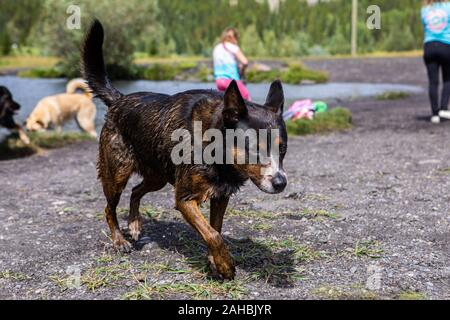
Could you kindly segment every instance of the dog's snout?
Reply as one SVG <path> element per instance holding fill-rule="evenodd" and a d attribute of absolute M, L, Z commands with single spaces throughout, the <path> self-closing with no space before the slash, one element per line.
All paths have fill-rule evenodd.
<path fill-rule="evenodd" d="M 282 191 L 286 188 L 287 184 L 287 180 L 286 176 L 278 172 L 273 178 L 272 180 L 272 184 L 274 188 L 277 192 L 281 192 Z"/>

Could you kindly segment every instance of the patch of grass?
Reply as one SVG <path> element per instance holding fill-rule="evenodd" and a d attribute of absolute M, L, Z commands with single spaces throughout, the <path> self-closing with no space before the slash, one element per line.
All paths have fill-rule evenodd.
<path fill-rule="evenodd" d="M 318 258 L 323 256 L 321 252 L 316 251 L 295 241 L 292 237 L 282 240 L 277 240 L 259 239 L 235 242 L 229 245 L 237 263 L 249 271 L 250 275 L 249 277 L 251 281 L 256 281 L 261 280 L 272 285 L 285 287 L 292 286 L 294 282 L 304 279 L 304 270 L 298 266 L 300 264 L 310 262 Z"/>
<path fill-rule="evenodd" d="M 308 209 L 306 208 L 299 212 L 299 215 L 302 216 L 309 218 L 316 219 L 326 218 L 333 219 L 339 219 L 340 217 L 338 214 L 330 212 L 326 210 L 320 209 L 314 210 L 316 209 Z"/>
<path fill-rule="evenodd" d="M 308 263 L 313 261 L 324 256 L 323 252 L 316 251 L 310 247 L 300 244 L 291 237 L 283 240 L 278 241 L 263 239 L 259 241 L 271 249 L 276 251 L 281 250 L 287 250 L 292 252 L 296 263 Z"/>
<path fill-rule="evenodd" d="M 263 280 L 266 284 L 268 283 L 279 283 L 297 281 L 305 280 L 305 276 L 303 275 L 304 271 L 303 269 L 295 268 L 281 264 L 277 264 L 270 261 L 264 263 L 263 268 L 257 269 L 251 273 L 250 278 L 253 281 Z"/>
<path fill-rule="evenodd" d="M 397 91 L 391 91 L 393 92 L 388 92 L 381 94 L 376 97 L 376 99 L 380 101 L 391 100 L 400 100 L 405 99 L 409 97 L 409 94 L 405 92 Z"/>
<path fill-rule="evenodd" d="M 368 257 L 373 259 L 377 259 L 382 257 L 384 251 L 381 247 L 380 243 L 376 241 L 358 241 L 355 246 L 354 251 L 354 255 L 357 257 Z"/>
<path fill-rule="evenodd" d="M 352 128 L 352 115 L 349 109 L 339 107 L 333 109 L 329 112 L 316 114 L 315 118 L 312 120 L 302 119 L 295 121 L 287 121 L 286 124 L 289 135 L 306 135 L 313 134 L 326 133 L 336 131 L 343 131 Z"/>
<path fill-rule="evenodd" d="M 140 208 L 141 215 L 151 219 L 157 219 L 162 215 L 164 211 L 160 209 L 158 209 L 148 206 L 144 206 Z"/>
<path fill-rule="evenodd" d="M 38 133 L 34 133 L 28 134 L 32 145 L 42 148 L 47 149 L 51 149 L 60 148 L 65 146 L 71 144 L 87 141 L 95 141 L 95 138 L 85 133 L 77 132 L 68 132 L 60 133 L 50 131 L 46 132 Z"/>
<path fill-rule="evenodd" d="M 134 62 L 139 65 L 162 64 L 186 64 L 184 63 L 191 64 L 197 64 L 201 62 L 209 61 L 209 59 L 204 57 L 198 56 L 180 56 L 160 57 L 144 55 L 140 55 L 136 57 Z"/>
<path fill-rule="evenodd" d="M 150 219 L 157 219 L 161 217 L 161 216 L 165 211 L 161 209 L 152 207 L 153 206 L 140 206 L 139 211 L 141 215 Z M 124 217 L 128 217 L 129 213 L 129 208 L 117 208 L 117 214 L 120 216 Z M 102 212 L 98 215 L 100 219 L 100 214 L 102 219 L 104 218 L 104 213 Z"/>
<path fill-rule="evenodd" d="M 280 241 L 261 239 L 248 239 L 233 240 L 225 239 L 226 243 L 230 250 L 238 267 L 241 267 L 249 273 L 248 281 L 256 281 L 261 280 L 276 286 L 289 286 L 295 281 L 303 279 L 303 271 L 295 265 L 301 262 L 311 261 L 323 255 L 310 248 L 297 243 L 293 239 L 281 240 Z M 188 236 L 180 235 L 180 252 L 183 252 L 184 256 L 190 258 L 182 258 L 181 262 L 189 264 L 193 269 L 194 275 L 208 280 L 209 267 L 206 255 L 207 250 L 204 243 Z"/>
<path fill-rule="evenodd" d="M 325 72 L 309 69 L 303 65 L 298 63 L 290 64 L 288 70 L 284 72 L 280 75 L 280 79 L 284 82 L 290 84 L 299 84 L 303 81 L 312 81 L 316 83 L 325 83 L 328 81 L 329 75 Z"/>
<path fill-rule="evenodd" d="M 442 168 L 437 170 L 439 171 L 439 172 L 443 174 L 450 174 L 450 168 Z"/>
<path fill-rule="evenodd" d="M 153 81 L 168 81 L 175 80 L 180 77 L 182 77 L 188 73 L 191 72 L 202 78 L 201 80 L 207 81 L 208 75 L 210 74 L 210 70 L 206 66 L 200 67 L 198 63 L 193 61 L 184 61 L 177 63 L 156 63 L 145 67 L 143 66 L 138 66 L 138 73 L 137 78 Z"/>
<path fill-rule="evenodd" d="M 81 275 L 81 283 L 89 290 L 93 292 L 103 287 L 111 286 L 118 282 L 119 280 L 128 279 L 130 278 L 130 268 L 131 266 L 129 262 L 124 262 L 117 264 L 111 264 L 103 266 L 99 266 L 89 270 Z"/>
<path fill-rule="evenodd" d="M 131 279 L 133 274 L 132 270 L 132 266 L 130 262 L 126 260 L 124 260 L 114 263 L 114 257 L 104 255 L 97 259 L 94 266 L 92 268 L 88 269 L 81 274 L 80 281 L 81 286 L 86 287 L 89 291 L 94 292 L 102 288 L 110 287 L 118 285 L 120 281 Z M 69 289 L 68 284 L 72 283 L 70 280 L 71 276 L 51 275 L 49 279 L 56 283 L 63 290 Z"/>
<path fill-rule="evenodd" d="M 78 209 L 73 207 L 67 207 L 63 208 L 62 212 L 65 213 L 74 213 L 78 211 Z"/>
<path fill-rule="evenodd" d="M 169 299 L 174 297 L 180 295 L 195 299 L 216 299 L 221 298 L 238 299 L 247 292 L 242 282 L 236 280 L 232 281 L 222 283 L 215 281 L 207 281 L 203 283 L 181 283 L 159 284 L 140 284 L 137 289 L 127 293 L 122 297 L 127 300 L 140 300 L 163 299 Z"/>
<path fill-rule="evenodd" d="M 0 279 L 3 279 L 17 281 L 23 281 L 30 280 L 31 278 L 31 277 L 25 274 L 18 272 L 13 272 L 9 270 L 5 270 L 7 271 L 0 271 Z"/>
<path fill-rule="evenodd" d="M 147 80 L 156 81 L 165 81 L 174 80 L 181 70 L 180 70 L 178 66 L 170 64 L 154 64 L 142 69 L 140 73 L 140 78 Z"/>
<path fill-rule="evenodd" d="M 58 59 L 54 57 L 44 57 L 24 55 L 25 56 L 11 56 L 1 57 L 0 62 L 0 71 L 27 68 L 49 68 L 57 64 Z"/>
<path fill-rule="evenodd" d="M 211 69 L 204 65 L 202 65 L 199 69 L 196 76 L 201 82 L 207 82 L 213 79 L 213 72 Z"/>
<path fill-rule="evenodd" d="M 38 152 L 39 148 L 50 149 L 60 148 L 70 144 L 86 141 L 91 141 L 96 140 L 86 133 L 71 132 L 59 133 L 49 131 L 48 132 L 36 133 L 28 133 L 31 142 L 30 145 L 26 145 L 20 140 L 18 138 L 16 134 L 12 134 L 4 139 L 0 144 L 0 160 L 13 159 L 32 155 Z"/>
<path fill-rule="evenodd" d="M 289 63 L 287 70 L 275 70 L 265 71 L 249 70 L 246 75 L 247 79 L 250 83 L 270 82 L 278 78 L 285 83 L 290 84 L 299 84 L 304 81 L 311 81 L 317 83 L 324 83 L 328 81 L 329 75 L 325 72 L 310 69 L 306 68 L 303 64 L 296 62 L 298 63 Z"/>
<path fill-rule="evenodd" d="M 427 300 L 427 296 L 423 293 L 414 291 L 403 291 L 398 294 L 398 300 L 416 300 L 414 301 L 421 300 Z"/>
<path fill-rule="evenodd" d="M 253 83 L 271 82 L 278 78 L 280 78 L 281 74 L 281 72 L 277 70 L 263 71 L 252 70 L 248 70 L 246 74 L 246 78 L 248 82 Z"/>
<path fill-rule="evenodd" d="M 114 256 L 106 254 L 103 254 L 102 256 L 97 259 L 96 258 L 96 262 L 100 264 L 105 263 L 109 263 L 113 261 L 114 260 Z"/>
<path fill-rule="evenodd" d="M 19 77 L 24 78 L 30 78 L 34 79 L 41 78 L 65 78 L 66 76 L 65 72 L 58 66 L 54 66 L 50 67 L 47 67 L 33 68 L 21 71 L 18 74 Z"/>
<path fill-rule="evenodd" d="M 250 224 L 250 228 L 253 230 L 258 231 L 268 231 L 272 229 L 273 227 L 273 226 L 267 223 L 259 222 L 254 223 Z"/>
<path fill-rule="evenodd" d="M 359 286 L 355 286 L 351 288 L 344 289 L 342 288 L 325 285 L 317 288 L 312 291 L 314 295 L 321 299 L 330 300 L 375 300 L 379 298 L 376 293 L 373 292 Z"/>
<path fill-rule="evenodd" d="M 279 218 L 278 215 L 272 212 L 266 211 L 246 210 L 239 209 L 233 208 L 231 208 L 227 210 L 227 215 L 230 216 L 240 217 L 247 218 L 261 219 L 274 220 Z"/>

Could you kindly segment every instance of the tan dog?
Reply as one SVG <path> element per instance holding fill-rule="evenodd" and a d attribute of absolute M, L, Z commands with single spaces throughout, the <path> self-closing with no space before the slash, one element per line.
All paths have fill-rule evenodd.
<path fill-rule="evenodd" d="M 60 133 L 63 123 L 73 118 L 75 118 L 80 128 L 94 137 L 97 137 L 94 121 L 96 114 L 96 107 L 92 100 L 93 96 L 88 86 L 84 80 L 80 79 L 74 79 L 67 84 L 66 93 L 44 98 L 40 101 L 26 121 L 26 128 L 30 131 L 41 131 L 46 130 L 52 125 Z M 84 94 L 78 94 L 75 92 L 79 89 L 83 90 Z"/>

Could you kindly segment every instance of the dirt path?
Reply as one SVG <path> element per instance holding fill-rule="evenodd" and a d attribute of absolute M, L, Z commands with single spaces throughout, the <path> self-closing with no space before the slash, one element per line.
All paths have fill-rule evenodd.
<path fill-rule="evenodd" d="M 115 299 L 126 298 L 247 298 L 251 299 L 374 298 L 450 298 L 450 147 L 450 122 L 435 126 L 424 121 L 429 111 L 426 96 L 415 96 L 399 101 L 362 101 L 344 102 L 353 110 L 355 128 L 350 132 L 290 139 L 286 168 L 290 179 L 288 190 L 282 195 L 268 196 L 249 184 L 233 199 L 224 229 L 227 241 L 238 263 L 237 281 L 223 284 L 205 279 L 203 254 L 205 250 L 199 239 L 173 209 L 173 196 L 170 188 L 145 197 L 143 210 L 146 216 L 144 237 L 137 245 L 137 250 L 127 256 L 116 255 L 110 248 L 106 224 L 101 216 L 104 200 L 95 174 L 96 143 L 85 143 L 20 160 L 0 162 L 1 191 L 0 212 L 0 298 L 12 299 L 23 298 Z M 329 61 L 307 62 L 322 66 L 333 74 L 333 81 L 374 81 L 379 76 L 392 82 L 425 85 L 420 59 L 379 59 L 364 61 L 346 60 L 343 70 L 343 62 Z M 131 183 L 122 199 L 121 208 L 127 208 Z M 77 278 L 81 273 L 81 285 L 77 290 Z M 388 65 L 382 75 L 377 70 Z"/>

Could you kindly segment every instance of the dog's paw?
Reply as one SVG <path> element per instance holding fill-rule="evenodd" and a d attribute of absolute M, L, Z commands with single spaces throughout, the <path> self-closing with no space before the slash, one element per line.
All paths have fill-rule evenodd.
<path fill-rule="evenodd" d="M 119 252 L 124 253 L 130 253 L 132 250 L 132 245 L 126 240 L 122 237 L 118 239 L 116 239 L 113 243 L 114 249 Z"/>
<path fill-rule="evenodd" d="M 19 137 L 22 142 L 26 145 L 30 145 L 31 142 L 29 138 L 25 133 L 21 131 L 20 133 L 19 131 Z"/>
<path fill-rule="evenodd" d="M 129 223 L 128 227 L 129 229 L 129 233 L 132 238 L 134 241 L 138 241 L 141 233 L 142 227 L 142 223 L 140 219 L 137 219 Z"/>
<path fill-rule="evenodd" d="M 220 254 L 216 254 L 215 256 L 211 255 L 207 256 L 210 263 L 210 269 L 213 274 L 219 274 L 223 279 L 228 280 L 234 280 L 236 273 L 234 262 L 228 250 L 224 248 L 220 250 Z"/>

